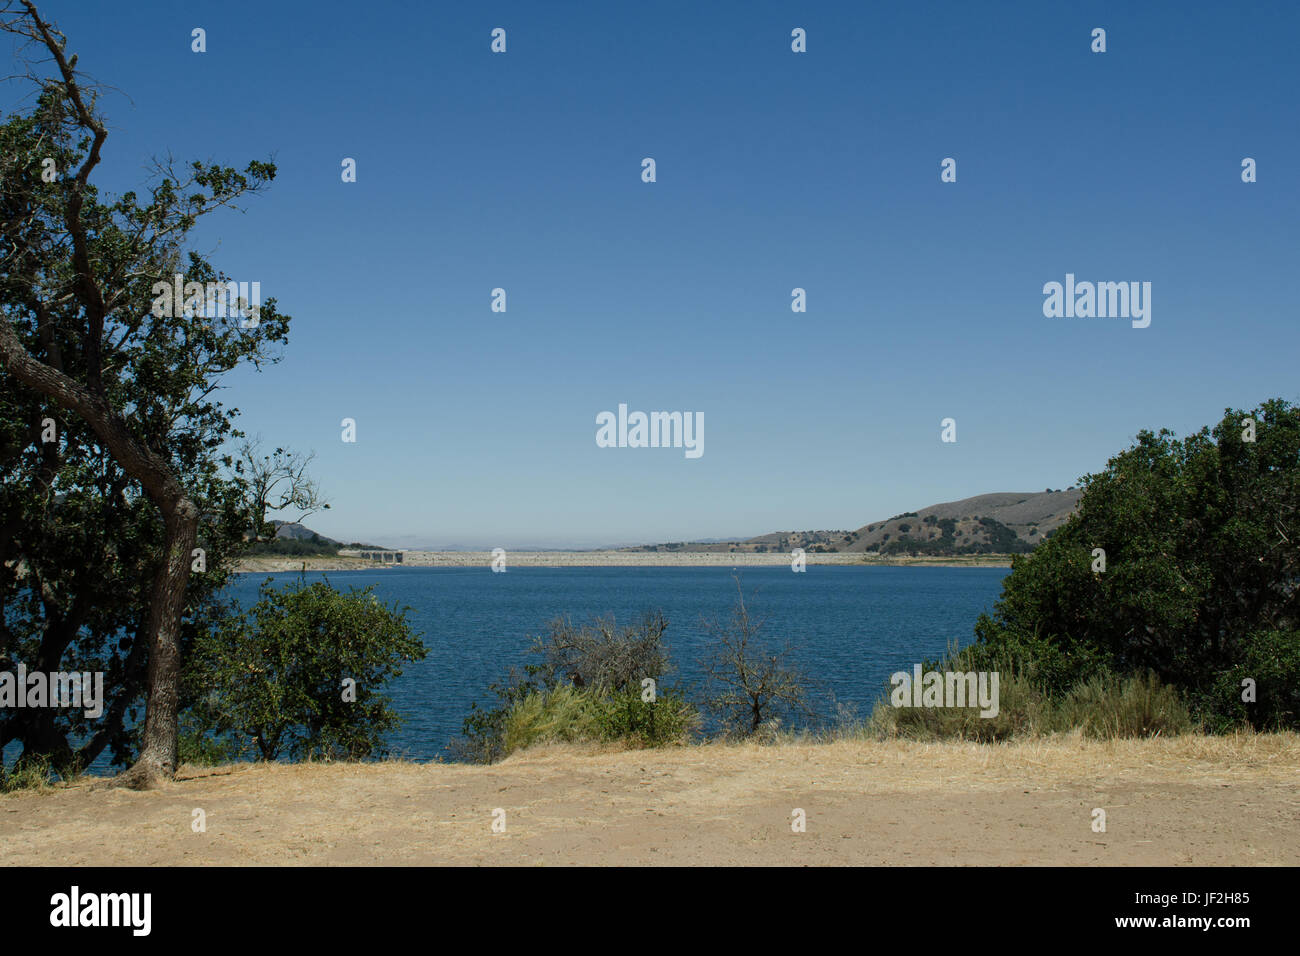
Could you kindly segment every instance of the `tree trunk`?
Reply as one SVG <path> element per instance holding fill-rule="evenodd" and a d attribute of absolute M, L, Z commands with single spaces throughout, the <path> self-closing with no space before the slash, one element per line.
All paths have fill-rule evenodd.
<path fill-rule="evenodd" d="M 198 508 L 187 498 L 182 498 L 166 516 L 166 558 L 154 581 L 150 612 L 146 716 L 141 751 L 135 763 L 120 778 L 121 784 L 136 789 L 144 789 L 174 775 L 178 762 L 178 713 L 181 676 L 180 631 L 185 605 L 185 596 L 192 565 L 192 552 L 197 540 Z"/>
<path fill-rule="evenodd" d="M 173 473 L 166 459 L 135 437 L 120 414 L 103 399 L 63 373 L 41 363 L 27 352 L 8 321 L 0 316 L 0 364 L 19 381 L 81 416 L 131 477 L 139 481 L 146 494 L 163 516 L 166 534 L 166 555 L 155 579 L 150 610 L 148 680 L 148 693 L 142 750 L 135 764 L 114 782 L 140 790 L 174 774 L 177 763 L 177 728 L 180 682 L 180 630 L 199 516 L 197 508 Z"/>

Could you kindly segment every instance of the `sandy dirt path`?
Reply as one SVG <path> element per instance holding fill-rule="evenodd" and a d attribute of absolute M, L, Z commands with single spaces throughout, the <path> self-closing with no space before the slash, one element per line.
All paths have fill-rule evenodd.
<path fill-rule="evenodd" d="M 528 751 L 492 767 L 427 764 L 248 766 L 214 769 L 184 768 L 180 780 L 145 794 L 80 785 L 0 796 L 0 861 L 7 865 L 457 864 L 532 865 L 603 864 L 839 865 L 956 864 L 1001 865 L 1300 865 L 1300 735 L 1286 735 L 1094 743 L 1073 739 L 991 746 L 852 741 L 774 746 L 716 744 L 656 751 L 604 752 L 564 747 Z M 1106 810 L 1106 832 L 1093 832 L 1093 808 Z M 806 812 L 807 831 L 792 832 L 794 809 Z M 505 833 L 493 833 L 493 810 L 504 809 Z M 206 833 L 193 830 L 195 809 L 204 810 Z"/>

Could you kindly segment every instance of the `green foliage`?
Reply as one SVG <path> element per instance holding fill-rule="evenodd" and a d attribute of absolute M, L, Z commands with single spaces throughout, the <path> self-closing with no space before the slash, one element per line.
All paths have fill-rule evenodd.
<path fill-rule="evenodd" d="M 266 541 L 249 542 L 246 546 L 246 554 L 253 556 L 337 556 L 339 548 L 314 534 L 310 539 L 276 538 Z"/>
<path fill-rule="evenodd" d="M 1206 714 L 1212 730 L 1225 731 L 1240 726 L 1249 726 L 1262 731 L 1300 727 L 1300 630 L 1256 632 L 1246 637 L 1241 646 L 1242 659 L 1221 674 L 1200 703 L 1200 710 Z M 1255 682 L 1253 702 L 1243 701 L 1244 683 L 1248 678 Z"/>
<path fill-rule="evenodd" d="M 186 690 L 196 727 L 205 735 L 249 737 L 263 759 L 274 759 L 282 752 L 297 758 L 361 758 L 379 754 L 383 735 L 401 721 L 380 689 L 387 680 L 401 674 L 403 662 L 422 659 L 427 651 L 405 620 L 406 610 L 381 604 L 369 588 L 342 594 L 324 582 L 273 589 L 270 578 L 260 589 L 260 600 L 250 611 L 234 616 L 197 642 L 186 678 Z M 355 700 L 346 700 L 345 679 L 355 680 Z"/>
<path fill-rule="evenodd" d="M 562 684 L 549 690 L 535 690 L 513 703 L 505 713 L 501 733 L 499 759 L 519 750 L 545 743 L 562 742 L 597 742 L 618 743 L 635 747 L 656 747 L 685 741 L 699 726 L 698 712 L 675 689 L 658 696 L 654 702 L 647 702 L 637 693 L 603 694 Z"/>
<path fill-rule="evenodd" d="M 133 441 L 157 454 L 200 512 L 198 544 L 206 553 L 205 573 L 192 575 L 183 598 L 180 653 L 226 613 L 220 594 L 249 518 L 246 491 L 223 447 L 238 436 L 235 411 L 216 400 L 219 378 L 238 366 L 271 364 L 287 337 L 288 320 L 268 298 L 253 329 L 205 317 L 201 309 L 169 316 L 153 313 L 153 284 L 181 273 L 186 281 L 206 283 L 227 279 L 203 256 L 186 249 L 199 218 L 257 191 L 275 177 L 274 165 L 253 161 L 242 172 L 216 165 L 158 166 L 147 189 L 108 196 L 74 174 L 97 151 L 71 104 L 68 83 L 47 78 L 27 106 L 0 122 L 0 212 L 5 223 L 0 249 L 6 265 L 0 276 L 0 318 L 25 352 L 52 372 L 64 374 L 117 414 Z M 24 758 L 46 757 L 60 774 L 74 772 L 108 750 L 117 764 L 134 757 L 143 705 L 154 578 L 163 564 L 166 538 L 163 516 L 87 423 L 0 366 L 0 568 L 0 668 L 104 672 L 105 714 L 93 723 L 74 709 L 19 709 L 0 715 L 0 747 L 18 741 Z M 40 176 L 47 157 L 61 173 L 52 183 Z M 55 441 L 42 440 L 45 418 L 55 421 Z"/>
<path fill-rule="evenodd" d="M 926 740 L 952 738 L 989 742 L 1042 732 L 1048 722 L 1042 693 L 1029 681 L 1012 671 L 1000 673 L 998 714 L 990 718 L 980 717 L 978 710 L 968 708 L 918 707 L 892 707 L 887 690 L 876 703 L 864 730 L 867 735 L 877 738 L 901 737 Z M 926 666 L 925 670 L 949 668 Z"/>
<path fill-rule="evenodd" d="M 975 624 L 976 642 L 949 657 L 944 663 L 934 665 L 938 669 L 1013 672 L 1020 674 L 1052 696 L 1060 696 L 1090 676 L 1110 668 L 1111 662 L 1094 648 L 1086 645 L 1048 640 L 1036 631 L 1001 630 L 997 621 L 983 613 Z"/>
<path fill-rule="evenodd" d="M 473 763 L 492 763 L 506 757 L 505 740 L 507 719 L 515 705 L 532 695 L 544 693 L 544 689 L 536 678 L 542 667 L 529 663 L 522 669 L 512 667 L 505 678 L 489 685 L 488 692 L 496 698 L 497 704 L 493 707 L 480 706 L 479 702 L 471 702 L 470 711 L 462 722 L 462 736 L 451 742 L 448 749 L 454 758 Z"/>
<path fill-rule="evenodd" d="M 988 540 L 960 546 L 955 539 L 957 520 L 952 518 L 936 519 L 932 515 L 925 518 L 925 524 L 937 526 L 940 531 L 939 538 L 915 538 L 905 533 L 896 539 L 883 543 L 879 551 L 885 555 L 907 554 L 939 556 L 973 554 L 1015 554 L 1026 553 L 1033 550 L 1033 545 L 1020 539 L 1013 530 L 995 519 L 987 517 L 980 518 L 979 522 L 983 527 Z M 907 523 L 899 526 L 900 532 L 908 532 L 912 528 Z"/>
<path fill-rule="evenodd" d="M 654 702 L 646 701 L 641 693 L 631 690 L 600 697 L 596 716 L 599 738 L 606 741 L 620 741 L 634 747 L 656 747 L 685 741 L 691 738 L 700 727 L 700 719 L 698 711 L 679 689 L 670 687 L 656 694 Z"/>
<path fill-rule="evenodd" d="M 1176 689 L 1163 683 L 1153 673 L 1143 673 L 1121 678 L 1106 671 L 1096 674 L 1078 685 L 1061 700 L 1057 708 L 1057 725 L 1062 729 L 1081 729 L 1085 735 L 1102 739 L 1133 738 L 1175 735 L 1193 730 L 1194 722 L 1187 706 Z"/>
<path fill-rule="evenodd" d="M 40 790 L 49 787 L 54 781 L 56 773 L 52 760 L 46 755 L 20 757 L 8 770 L 0 763 L 0 793 L 9 793 L 27 789 Z"/>
<path fill-rule="evenodd" d="M 863 733 L 876 738 L 902 737 L 925 740 L 958 739 L 986 742 L 1073 732 L 1100 739 L 1112 739 L 1175 735 L 1193 730 L 1197 726 L 1179 692 L 1148 673 L 1122 677 L 1101 670 L 1061 695 L 1052 696 L 1026 672 L 1007 667 L 999 672 L 999 711 L 994 717 L 981 717 L 977 709 L 937 707 L 893 707 L 885 694 L 877 703 Z M 926 669 L 961 670 L 963 665 L 949 661 Z"/>
<path fill-rule="evenodd" d="M 997 659 L 1025 666 L 1049 693 L 1058 695 L 1106 669 L 1125 676 L 1149 672 L 1182 691 L 1199 719 L 1215 730 L 1241 725 L 1297 727 L 1294 688 L 1300 680 L 1292 634 L 1300 624 L 1300 410 L 1281 400 L 1270 400 L 1251 413 L 1228 409 L 1221 423 L 1180 440 L 1167 430 L 1140 433 L 1134 446 L 1111 459 L 1103 473 L 1085 476 L 1078 511 L 1028 558 L 1016 558 L 992 617 L 981 618 L 968 661 Z M 1240 702 L 1240 678 L 1249 676 L 1268 689 L 1254 705 Z M 1256 422 L 1256 442 L 1243 441 L 1243 420 Z M 1105 551 L 1105 572 L 1093 571 L 1094 548 Z"/>
<path fill-rule="evenodd" d="M 564 685 L 545 691 L 530 692 L 514 703 L 504 713 L 501 728 L 500 751 L 494 759 L 500 759 L 518 750 L 542 743 L 593 740 L 599 736 L 597 713 L 599 706 L 599 696 L 568 685 Z"/>
<path fill-rule="evenodd" d="M 490 708 L 473 703 L 462 727 L 462 735 L 450 749 L 458 759 L 491 764 L 520 749 L 546 741 L 615 741 L 634 747 L 657 747 L 689 738 L 699 726 L 698 712 L 676 688 L 657 686 L 673 670 L 664 637 L 668 623 L 661 613 L 647 613 L 639 624 L 621 628 L 611 619 L 600 619 L 578 628 L 562 617 L 549 622 L 546 634 L 532 640 L 530 651 L 538 662 L 511 671 L 505 679 L 489 686 L 498 703 Z M 642 699 L 646 677 L 656 682 L 653 702 Z"/>
<path fill-rule="evenodd" d="M 983 528 L 988 539 L 986 543 L 975 547 L 975 550 L 983 550 L 987 553 L 1010 554 L 1031 552 L 1033 546 L 1021 540 L 1012 529 L 992 517 L 980 517 L 979 522 Z"/>
<path fill-rule="evenodd" d="M 240 746 L 237 740 L 228 735 L 219 735 L 204 729 L 191 711 L 181 715 L 178 743 L 178 764 L 188 764 L 207 767 L 220 766 L 235 762 L 244 757 L 246 749 Z"/>

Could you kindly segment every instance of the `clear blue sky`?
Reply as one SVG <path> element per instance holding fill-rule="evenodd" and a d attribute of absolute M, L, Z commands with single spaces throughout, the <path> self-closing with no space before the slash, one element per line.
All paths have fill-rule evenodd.
<path fill-rule="evenodd" d="M 101 102 L 111 126 L 101 185 L 140 184 L 152 155 L 230 163 L 273 157 L 280 175 L 243 215 L 217 214 L 196 237 L 231 277 L 258 281 L 294 320 L 285 362 L 262 373 L 232 375 L 224 399 L 242 409 L 245 430 L 318 456 L 315 471 L 334 508 L 307 523 L 330 536 L 408 546 L 598 545 L 856 526 L 906 510 L 980 493 L 1067 487 L 1151 426 L 1187 431 L 1268 397 L 1300 398 L 1296 276 L 1300 242 L 1299 9 L 1296 4 L 1149 3 L 488 3 L 45 2 L 89 74 L 121 91 Z M 703 412 L 705 455 L 689 461 L 680 450 L 597 448 L 595 415 L 618 407 Z M 1152 321 L 1044 318 L 1042 285 L 1070 272 L 1080 280 L 1152 282 Z M 956 419 L 958 442 L 940 443 L 940 419 Z M 958 182 L 940 183 L 942 158 L 957 159 Z M 792 288 L 807 289 L 807 314 L 790 312 Z M 508 312 L 489 311 L 492 288 L 507 289 Z M 792 28 L 807 30 L 808 53 L 790 52 Z M 357 419 L 358 443 L 340 441 L 342 418 Z M 1092 28 L 1107 29 L 1107 53 L 1090 52 Z M 656 158 L 658 182 L 641 182 L 641 158 Z M 358 182 L 341 182 L 342 158 L 358 160 Z M 207 30 L 207 53 L 190 52 L 192 28 Z M 489 52 L 494 27 L 507 30 L 507 53 Z M 1245 156 L 1258 161 L 1258 183 L 1240 181 Z"/>

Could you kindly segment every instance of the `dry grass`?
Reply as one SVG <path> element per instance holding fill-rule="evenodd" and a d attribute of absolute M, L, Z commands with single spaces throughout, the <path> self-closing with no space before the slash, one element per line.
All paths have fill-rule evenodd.
<path fill-rule="evenodd" d="M 415 763 L 267 765 L 183 769 L 177 781 L 147 793 L 92 789 L 85 780 L 46 791 L 0 796 L 0 846 L 10 864 L 521 864 L 948 864 L 1295 865 L 1300 862 L 1300 735 L 1278 734 L 1105 741 L 1070 736 L 1003 743 L 839 740 L 831 743 L 711 744 L 637 752 L 570 744 L 527 750 L 491 767 Z M 797 807 L 807 811 L 808 833 L 791 833 L 791 811 Z M 1091 832 L 1091 811 L 1107 809 L 1108 832 Z M 493 809 L 507 813 L 507 833 L 491 832 Z M 207 832 L 192 832 L 193 809 L 206 812 Z"/>

